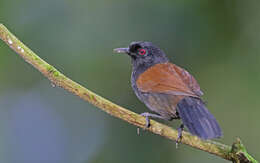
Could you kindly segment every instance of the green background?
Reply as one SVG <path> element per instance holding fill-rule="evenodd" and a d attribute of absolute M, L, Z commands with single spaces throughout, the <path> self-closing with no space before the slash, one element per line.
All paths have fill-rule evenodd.
<path fill-rule="evenodd" d="M 202 0 L 193 1 L 189 0 L 175 1 L 164 0 L 158 1 L 154 0 L 146 1 L 130 0 L 126 1 L 118 0 L 17 0 L 0 0 L 0 22 L 7 26 L 14 34 L 42 58 L 72 79 L 93 91 L 114 102 L 141 114 L 148 109 L 135 97 L 130 85 L 131 64 L 129 58 L 124 55 L 113 54 L 113 48 L 128 46 L 129 42 L 143 40 L 152 42 L 164 50 L 172 62 L 186 69 L 194 75 L 200 84 L 209 109 L 218 120 L 225 136 L 218 141 L 231 145 L 235 140 L 239 136 L 249 151 L 256 159 L 260 160 L 260 131 L 259 127 L 260 101 L 259 96 L 260 84 L 260 74 L 259 70 L 260 58 L 260 20 L 259 1 L 229 0 L 214 0 L 210 1 Z M 220 158 L 181 144 L 179 149 L 175 149 L 175 143 L 147 132 L 142 132 L 140 137 L 136 133 L 136 127 L 110 116 L 89 104 L 59 88 L 55 87 L 37 71 L 25 62 L 2 42 L 0 42 L 0 162 L 35 162 L 90 163 L 111 162 L 115 163 L 172 162 L 184 163 L 193 162 L 229 162 Z M 174 127 L 178 126 L 179 122 L 165 122 Z"/>

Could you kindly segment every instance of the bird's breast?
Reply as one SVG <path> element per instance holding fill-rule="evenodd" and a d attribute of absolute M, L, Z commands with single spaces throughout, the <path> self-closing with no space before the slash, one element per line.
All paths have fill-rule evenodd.
<path fill-rule="evenodd" d="M 132 88 L 139 100 L 143 101 L 143 98 L 141 97 L 142 95 L 140 91 L 138 90 L 136 82 L 137 77 L 138 77 L 136 72 L 134 71 L 136 70 L 133 70 L 131 76 L 131 84 Z"/>

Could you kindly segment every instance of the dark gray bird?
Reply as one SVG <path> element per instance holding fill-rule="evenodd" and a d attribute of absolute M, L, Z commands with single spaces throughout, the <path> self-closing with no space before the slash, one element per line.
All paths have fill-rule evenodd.
<path fill-rule="evenodd" d="M 182 68 L 170 63 L 165 53 L 156 46 L 149 42 L 133 42 L 126 48 L 118 48 L 113 50 L 117 53 L 123 53 L 127 54 L 131 57 L 132 65 L 132 72 L 131 81 L 133 90 L 137 96 L 153 113 L 146 112 L 141 114 L 146 118 L 147 127 L 149 127 L 149 117 L 156 118 L 160 118 L 166 120 L 181 119 L 183 124 L 179 129 L 179 137 L 181 137 L 181 132 L 184 126 L 186 126 L 191 134 L 196 135 L 203 139 L 208 139 L 217 138 L 222 136 L 222 132 L 220 127 L 213 115 L 208 110 L 203 102 L 200 98 L 203 94 L 195 78 L 188 72 Z"/>

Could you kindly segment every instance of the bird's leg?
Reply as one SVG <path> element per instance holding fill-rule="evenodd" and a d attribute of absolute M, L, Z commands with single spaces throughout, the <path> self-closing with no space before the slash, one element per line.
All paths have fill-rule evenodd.
<path fill-rule="evenodd" d="M 145 127 L 146 125 L 145 129 L 149 128 L 150 126 L 150 121 L 149 117 L 163 119 L 165 119 L 165 117 L 159 115 L 146 112 L 142 113 L 140 115 L 145 117 L 146 119 L 146 123 Z M 139 128 L 137 128 L 137 133 L 139 136 L 140 133 Z"/>
<path fill-rule="evenodd" d="M 169 120 L 169 121 L 173 119 L 177 119 L 178 118 L 167 117 L 155 114 L 154 114 L 147 112 L 143 112 L 145 113 L 141 113 L 140 115 L 145 117 L 146 118 L 146 122 L 145 129 L 149 128 L 150 126 L 150 118 L 149 117 L 161 119 L 165 120 Z M 140 128 L 137 128 L 137 132 L 138 136 L 140 132 L 139 129 Z"/>
<path fill-rule="evenodd" d="M 182 123 L 178 129 L 178 136 L 176 140 L 176 148 L 178 148 L 178 145 L 182 138 L 182 131 L 184 130 L 184 126 Z"/>
<path fill-rule="evenodd" d="M 146 128 L 149 128 L 150 126 L 150 121 L 149 117 L 163 119 L 165 119 L 165 117 L 159 115 L 146 112 L 142 113 L 140 115 L 145 117 L 146 119 Z"/>

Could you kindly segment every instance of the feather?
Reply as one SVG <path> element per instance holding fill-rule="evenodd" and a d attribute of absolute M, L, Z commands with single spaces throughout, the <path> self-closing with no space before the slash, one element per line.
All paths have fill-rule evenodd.
<path fill-rule="evenodd" d="M 222 132 L 218 123 L 214 117 L 208 110 L 202 100 L 197 98 L 191 97 L 186 97 L 180 101 L 177 106 L 177 111 L 183 123 L 188 129 L 191 134 L 196 135 L 201 138 L 204 139 L 208 139 L 217 138 L 222 136 Z"/>

